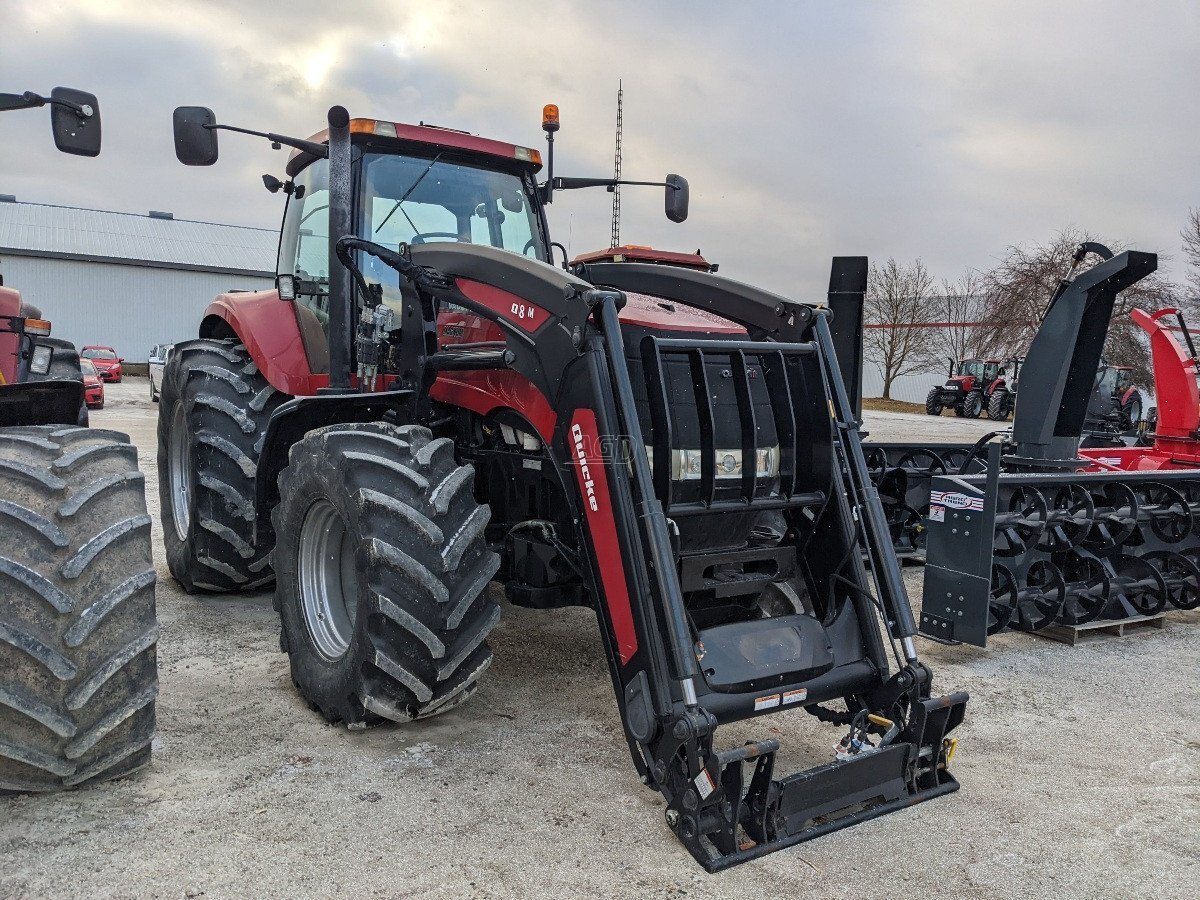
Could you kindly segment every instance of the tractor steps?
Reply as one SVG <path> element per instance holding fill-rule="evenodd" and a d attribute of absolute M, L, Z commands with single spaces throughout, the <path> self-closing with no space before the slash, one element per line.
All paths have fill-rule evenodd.
<path fill-rule="evenodd" d="M 1081 643 L 1094 643 L 1118 637 L 1123 637 L 1133 630 L 1145 627 L 1157 629 L 1165 629 L 1166 612 L 1152 615 L 1136 615 L 1122 620 L 1099 620 L 1079 625 L 1055 625 L 1031 633 L 1073 646 Z"/>

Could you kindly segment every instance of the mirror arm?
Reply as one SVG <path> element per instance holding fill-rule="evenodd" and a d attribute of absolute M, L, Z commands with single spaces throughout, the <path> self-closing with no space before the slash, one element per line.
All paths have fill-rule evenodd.
<path fill-rule="evenodd" d="M 592 187 L 611 187 L 619 185 L 670 187 L 678 190 L 676 186 L 663 182 L 638 181 L 590 178 L 555 177 L 546 183 L 552 185 L 554 190 L 578 189 Z"/>
<path fill-rule="evenodd" d="M 74 111 L 82 119 L 90 118 L 94 113 L 92 106 L 88 104 L 81 105 L 70 101 L 56 98 L 37 98 L 42 100 L 42 104 L 48 104 L 64 106 Z"/>
<path fill-rule="evenodd" d="M 328 158 L 328 149 L 327 145 L 299 139 L 273 133 L 267 133 L 233 126 L 218 124 L 206 124 L 200 127 L 211 130 L 224 130 L 266 138 L 275 144 L 286 145 L 321 158 Z"/>
<path fill-rule="evenodd" d="M 73 110 L 83 119 L 89 118 L 95 113 L 91 105 L 80 105 L 67 100 L 52 97 L 48 98 L 29 91 L 19 95 L 11 94 L 1 95 L 11 104 L 2 107 L 7 110 L 39 108 L 48 104 L 63 106 Z"/>

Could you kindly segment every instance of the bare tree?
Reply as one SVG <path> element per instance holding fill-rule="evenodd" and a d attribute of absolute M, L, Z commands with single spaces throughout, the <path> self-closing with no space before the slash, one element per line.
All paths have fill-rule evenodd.
<path fill-rule="evenodd" d="M 1190 208 L 1187 223 L 1181 232 L 1182 246 L 1185 259 L 1190 269 L 1188 273 L 1188 280 L 1197 295 L 1200 295 L 1200 208 Z"/>
<path fill-rule="evenodd" d="M 1036 332 L 1054 291 L 1062 278 L 1068 271 L 1073 253 L 1080 242 L 1097 240 L 1096 236 L 1075 228 L 1066 228 L 1045 244 L 1011 246 L 997 266 L 983 276 L 992 318 L 999 324 L 986 329 L 982 338 L 992 343 L 1006 356 L 1023 355 Z M 1104 352 L 1109 363 L 1134 367 L 1136 381 L 1144 385 L 1151 382 L 1148 349 L 1141 331 L 1128 317 L 1133 307 L 1152 310 L 1177 302 L 1178 289 L 1158 273 L 1154 273 L 1119 294 L 1115 302 Z M 1095 258 L 1091 256 L 1075 274 L 1095 264 Z M 1122 250 L 1119 244 L 1104 242 L 1115 252 Z"/>
<path fill-rule="evenodd" d="M 903 265 L 890 258 L 883 265 L 871 265 L 865 307 L 865 318 L 868 328 L 864 329 L 864 355 L 879 368 L 883 377 L 883 399 L 890 399 L 892 385 L 897 377 L 921 371 L 928 367 L 931 354 L 925 329 L 911 327 L 924 320 L 929 308 L 927 304 L 933 281 L 919 258 L 911 265 Z"/>
<path fill-rule="evenodd" d="M 1003 349 L 996 346 L 995 335 L 999 330 L 988 326 L 994 319 L 983 277 L 980 273 L 972 270 L 966 272 L 955 281 L 943 280 L 941 286 L 942 294 L 929 299 L 926 314 L 929 320 L 944 321 L 951 325 L 931 330 L 928 336 L 930 354 L 939 364 L 950 358 L 957 360 L 973 358 L 995 358 Z"/>

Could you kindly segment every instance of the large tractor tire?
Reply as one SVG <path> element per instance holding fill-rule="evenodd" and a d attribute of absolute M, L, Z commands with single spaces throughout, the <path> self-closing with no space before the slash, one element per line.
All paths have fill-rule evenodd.
<path fill-rule="evenodd" d="M 971 391 L 966 396 L 963 402 L 963 416 L 968 418 L 975 419 L 979 418 L 983 408 L 983 401 L 981 392 L 977 391 Z"/>
<path fill-rule="evenodd" d="M 1126 403 L 1121 408 L 1121 432 L 1126 433 L 1132 433 L 1136 432 L 1138 424 L 1142 420 L 1143 404 L 1140 392 L 1135 390 Z"/>
<path fill-rule="evenodd" d="M 136 450 L 123 433 L 59 426 L 0 428 L 0 791 L 50 791 L 124 776 L 150 762 L 157 690 L 155 580 L 143 476 L 137 466 Z"/>
<path fill-rule="evenodd" d="M 926 399 L 925 406 L 927 414 L 933 416 L 941 416 L 944 406 L 941 399 L 941 390 L 937 387 L 933 387 L 929 392 Z"/>
<path fill-rule="evenodd" d="M 486 589 L 499 567 L 499 557 L 487 547 L 483 534 L 491 512 L 473 499 L 473 468 L 456 464 L 453 443 L 420 427 L 368 423 L 340 425 L 314 430 L 294 446 L 279 480 L 281 500 L 273 514 L 278 543 L 275 551 L 276 605 L 282 620 L 281 646 L 289 655 L 293 681 L 306 700 L 329 721 L 360 727 L 383 719 L 401 722 L 446 712 L 470 698 L 492 657 L 486 638 L 502 614 Z"/>
<path fill-rule="evenodd" d="M 40 337 L 35 342 L 39 345 L 52 347 L 51 361 L 48 371 L 43 374 L 30 372 L 25 381 L 29 383 L 51 381 L 69 381 L 82 382 L 83 379 L 78 351 L 71 342 L 54 338 Z M 85 400 L 81 400 L 80 410 L 75 424 L 85 428 L 89 423 L 88 407 Z"/>
<path fill-rule="evenodd" d="M 989 418 L 993 420 L 1007 420 L 1010 414 L 1012 408 L 1011 395 L 1007 390 L 1000 389 L 993 392 L 988 399 L 986 410 Z"/>
<path fill-rule="evenodd" d="M 166 368 L 162 384 L 158 432 L 161 511 L 167 562 L 172 574 L 187 592 L 251 590 L 269 584 L 274 578 L 269 564 L 273 538 L 269 521 L 260 523 L 257 543 L 254 539 L 256 470 L 266 425 L 274 409 L 289 398 L 272 387 L 258 370 L 244 346 L 233 340 L 200 339 L 177 346 Z"/>

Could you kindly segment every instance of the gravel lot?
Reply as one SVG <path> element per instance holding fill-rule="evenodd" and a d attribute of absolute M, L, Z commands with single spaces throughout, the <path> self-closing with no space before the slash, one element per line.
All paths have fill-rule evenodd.
<path fill-rule="evenodd" d="M 962 791 L 713 876 L 705 874 L 667 831 L 658 795 L 641 786 L 629 761 L 592 613 L 578 609 L 541 613 L 508 607 L 492 641 L 497 658 L 474 701 L 428 723 L 354 733 L 324 724 L 293 692 L 268 592 L 228 598 L 185 595 L 171 580 L 161 555 L 155 440 L 156 414 L 144 377 L 108 387 L 109 407 L 92 415 L 94 425 L 128 431 L 139 448 L 155 530 L 161 620 L 159 730 L 154 766 L 126 780 L 68 794 L 0 799 L 0 897 L 360 896 L 381 897 L 934 897 L 1152 897 L 1190 895 L 1200 879 L 1200 612 L 1170 612 L 1167 628 L 1072 648 L 1027 635 L 1004 634 L 986 651 L 919 643 L 940 690 L 967 689 L 972 697 L 955 764 Z M 835 732 L 798 710 L 746 726 L 745 736 L 780 736 L 786 749 L 785 772 L 829 758 Z M 876 440 L 975 437 L 990 424 L 889 413 L 868 413 L 868 424 Z M 920 600 L 921 569 L 905 572 L 914 604 Z M 744 736 L 731 727 L 722 732 L 731 747 Z"/>

